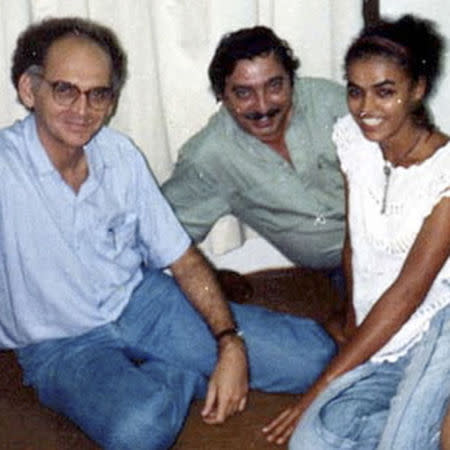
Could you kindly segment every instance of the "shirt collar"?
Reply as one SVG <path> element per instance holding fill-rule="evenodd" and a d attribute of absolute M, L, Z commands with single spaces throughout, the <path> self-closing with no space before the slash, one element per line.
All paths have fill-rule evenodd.
<path fill-rule="evenodd" d="M 55 172 L 56 170 L 49 158 L 42 144 L 38 135 L 35 116 L 32 112 L 24 121 L 24 128 L 26 151 L 27 151 L 30 164 L 36 173 L 42 176 Z"/>

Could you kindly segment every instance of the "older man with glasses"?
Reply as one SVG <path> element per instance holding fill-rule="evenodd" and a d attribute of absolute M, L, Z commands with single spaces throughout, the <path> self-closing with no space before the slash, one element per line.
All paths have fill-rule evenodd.
<path fill-rule="evenodd" d="M 31 114 L 0 133 L 0 348 L 14 348 L 24 371 L 25 382 L 35 388 L 44 404 L 68 416 L 105 449 L 164 449 L 173 443 L 194 397 L 207 396 L 202 413 L 205 423 L 216 424 L 245 408 L 248 386 L 271 391 L 303 392 L 313 382 L 335 351 L 334 343 L 319 325 L 311 321 L 226 302 L 210 267 L 193 245 L 160 192 L 139 150 L 124 136 L 103 125 L 112 113 L 126 74 L 125 56 L 113 32 L 95 23 L 76 18 L 51 19 L 31 26 L 19 37 L 13 60 L 12 79 L 21 101 Z M 173 279 L 161 270 L 170 267 Z"/>

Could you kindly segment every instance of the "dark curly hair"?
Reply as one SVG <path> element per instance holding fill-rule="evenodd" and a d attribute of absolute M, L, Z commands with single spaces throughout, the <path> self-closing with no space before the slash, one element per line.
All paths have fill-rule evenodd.
<path fill-rule="evenodd" d="M 249 59 L 274 52 L 273 53 L 277 59 L 283 66 L 288 74 L 292 85 L 294 82 L 295 72 L 300 65 L 299 61 L 294 55 L 292 50 L 287 42 L 281 39 L 269 28 L 262 26 L 257 26 L 250 28 L 245 28 L 225 35 L 219 43 L 209 67 L 208 73 L 212 88 L 217 100 L 221 100 L 225 87 L 225 82 L 227 77 L 232 74 L 238 61 L 244 59 Z"/>
<path fill-rule="evenodd" d="M 11 72 L 11 79 L 17 91 L 20 76 L 33 66 L 43 67 L 50 46 L 58 39 L 72 35 L 90 39 L 98 45 L 110 56 L 112 64 L 112 87 L 117 94 L 125 82 L 127 61 L 126 56 L 115 34 L 109 29 L 104 26 L 90 20 L 74 17 L 50 18 L 31 25 L 19 35 L 13 57 L 13 62 Z"/>
<path fill-rule="evenodd" d="M 350 65 L 356 60 L 379 56 L 389 58 L 403 68 L 408 76 L 416 83 L 419 79 L 424 79 L 426 83 L 424 101 L 428 98 L 435 88 L 436 82 L 442 71 L 442 56 L 445 46 L 443 37 L 438 32 L 434 22 L 408 14 L 403 16 L 397 20 L 390 20 L 384 19 L 362 30 L 358 37 L 352 43 L 345 56 L 345 72 L 347 72 Z M 430 126 L 431 122 L 426 106 L 422 103 L 414 113 L 418 122 Z"/>

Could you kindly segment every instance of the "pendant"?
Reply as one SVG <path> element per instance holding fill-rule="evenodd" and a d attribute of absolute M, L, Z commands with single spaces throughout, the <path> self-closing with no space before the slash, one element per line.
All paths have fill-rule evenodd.
<path fill-rule="evenodd" d="M 385 181 L 384 188 L 383 197 L 382 201 L 381 214 L 385 214 L 386 210 L 387 200 L 387 196 L 389 187 L 389 183 L 391 174 L 391 168 L 388 164 L 387 161 L 383 167 L 383 171 L 385 176 Z"/>

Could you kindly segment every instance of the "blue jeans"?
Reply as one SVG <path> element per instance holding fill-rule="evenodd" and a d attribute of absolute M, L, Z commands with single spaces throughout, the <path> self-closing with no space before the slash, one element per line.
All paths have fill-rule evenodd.
<path fill-rule="evenodd" d="M 335 380 L 316 400 L 303 416 L 292 437 L 289 446 L 291 450 L 309 449 L 320 450 L 340 449 L 369 450 L 437 450 L 439 446 L 440 431 L 450 393 L 450 307 L 446 307 L 435 316 L 429 329 L 420 342 L 411 349 L 407 355 L 394 363 L 366 363 Z"/>
<path fill-rule="evenodd" d="M 217 355 L 216 344 L 205 323 L 186 299 L 172 278 L 158 271 L 150 271 L 135 291 L 128 305 L 116 322 L 94 329 L 81 336 L 47 341 L 20 349 L 17 353 L 25 375 L 25 382 L 35 387 L 43 404 L 69 417 L 94 440 L 106 449 L 166 449 L 173 443 L 182 426 L 193 398 L 202 398 L 206 392 L 208 378 L 214 368 Z M 250 382 L 252 388 L 275 392 L 280 391 L 301 392 L 307 389 L 323 369 L 335 352 L 335 344 L 317 323 L 310 320 L 273 312 L 257 307 L 232 304 L 233 314 L 245 337 L 250 365 Z"/>

